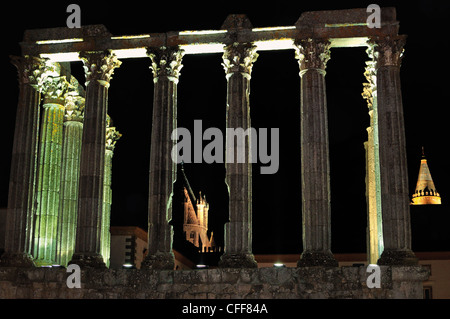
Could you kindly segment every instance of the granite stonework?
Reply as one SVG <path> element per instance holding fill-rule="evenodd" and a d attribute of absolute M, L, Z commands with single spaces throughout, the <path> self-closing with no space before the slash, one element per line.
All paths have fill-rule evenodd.
<path fill-rule="evenodd" d="M 183 270 L 119 269 L 121 270 L 87 268 L 81 271 L 81 288 L 68 288 L 66 284 L 67 277 L 72 273 L 67 273 L 65 268 L 0 268 L 0 298 L 55 299 L 63 298 L 76 299 L 140 299 L 144 298 L 153 299 L 320 299 L 324 298 L 339 299 L 343 298 L 364 299 L 386 299 L 422 298 L 422 281 L 428 278 L 428 270 L 417 266 L 381 266 L 381 288 L 368 288 L 366 284 L 368 274 L 365 266 L 359 267 L 316 267 L 240 269 L 224 268 L 197 270 Z"/>
<path fill-rule="evenodd" d="M 405 131 L 401 95 L 400 68 L 406 37 L 398 34 L 399 28 L 395 8 L 382 8 L 380 15 L 383 22 L 380 28 L 367 28 L 367 8 L 302 13 L 295 25 L 284 27 L 253 28 L 246 15 L 229 15 L 220 30 L 205 32 L 178 32 L 156 33 L 137 36 L 113 36 L 103 25 L 85 26 L 79 29 L 57 28 L 26 31 L 21 43 L 22 57 L 13 57 L 12 62 L 18 69 L 20 91 L 17 110 L 6 223 L 5 252 L 0 260 L 0 298 L 181 298 L 221 299 L 354 298 L 422 298 L 422 282 L 428 278 L 428 271 L 419 266 L 411 246 Z M 279 49 L 294 49 L 299 63 L 301 82 L 301 125 L 302 171 L 303 253 L 297 268 L 258 268 L 252 253 L 251 162 L 226 164 L 226 181 L 229 188 L 229 220 L 226 227 L 224 254 L 218 269 L 194 270 L 173 270 L 171 214 L 175 165 L 170 156 L 174 143 L 170 136 L 176 126 L 177 87 L 183 54 L 197 54 L 199 48 L 213 44 L 214 50 L 208 53 L 222 53 L 227 80 L 227 128 L 250 128 L 250 84 L 251 68 L 257 57 L 258 43 L 283 45 Z M 338 267 L 331 250 L 330 177 L 325 76 L 331 49 L 341 47 L 367 47 L 370 59 L 372 82 L 363 95 L 377 106 L 371 110 L 375 120 L 366 147 L 372 150 L 375 174 L 367 175 L 382 213 L 372 209 L 381 227 L 369 233 L 369 243 L 384 242 L 383 251 L 369 244 L 369 253 L 381 268 L 381 288 L 368 288 L 366 282 L 368 274 L 365 267 Z M 108 87 L 114 69 L 119 67 L 123 58 L 151 58 L 154 80 L 153 119 L 149 177 L 149 239 L 148 254 L 142 269 L 109 270 L 104 262 L 107 234 L 99 229 L 108 224 L 109 210 L 102 207 L 112 199 L 105 195 L 105 159 L 107 140 Z M 41 183 L 46 175 L 37 173 L 37 169 L 50 161 L 38 160 L 37 151 L 47 145 L 39 139 L 40 118 L 41 95 L 48 100 L 48 92 L 42 89 L 55 65 L 41 57 L 51 57 L 53 62 L 83 61 L 86 78 L 85 104 L 78 179 L 76 240 L 71 240 L 72 262 L 82 267 L 81 288 L 68 288 L 66 282 L 69 275 L 64 268 L 39 268 L 32 265 L 53 265 L 55 226 L 50 232 L 34 235 L 39 221 L 33 204 L 37 198 L 44 203 L 49 196 L 35 192 L 35 185 Z M 54 196 L 51 203 L 53 221 L 59 213 L 60 196 Z M 63 108 L 59 107 L 59 133 L 63 132 Z M 66 74 L 59 72 L 53 84 L 59 84 Z M 54 177 L 49 184 L 58 184 L 60 180 Z M 251 155 L 247 146 L 244 153 Z M 50 190 L 57 192 L 57 185 Z"/>

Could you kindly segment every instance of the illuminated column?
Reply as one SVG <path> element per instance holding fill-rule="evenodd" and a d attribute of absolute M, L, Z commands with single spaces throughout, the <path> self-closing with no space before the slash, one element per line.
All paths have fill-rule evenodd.
<path fill-rule="evenodd" d="M 330 196 L 330 173 L 327 110 L 325 82 L 325 73 L 326 64 L 330 57 L 330 42 L 325 39 L 302 39 L 295 42 L 296 56 L 299 62 L 301 81 L 301 163 L 302 185 L 302 214 L 303 236 L 303 252 L 297 266 L 337 266 L 338 264 L 331 252 L 331 219 Z"/>
<path fill-rule="evenodd" d="M 111 186 L 112 182 L 112 164 L 113 154 L 115 147 L 116 142 L 122 135 L 117 131 L 115 127 L 110 127 L 110 120 L 108 120 L 107 123 L 106 140 L 105 163 L 104 189 L 102 223 L 101 251 L 104 261 L 107 267 L 109 267 L 110 261 L 110 220 L 111 214 L 112 194 L 112 190 Z"/>
<path fill-rule="evenodd" d="M 370 39 L 369 45 L 373 46 L 373 55 L 375 64 L 377 83 L 377 101 L 379 140 L 379 157 L 381 192 L 381 204 L 383 227 L 384 250 L 377 264 L 382 265 L 395 265 L 416 264 L 417 260 L 411 249 L 411 231 L 408 186 L 408 178 L 406 152 L 406 144 L 400 78 L 400 67 L 406 36 L 401 36 L 385 37 L 377 37 Z"/>
<path fill-rule="evenodd" d="M 366 61 L 366 69 L 364 74 L 368 82 L 363 83 L 363 91 L 362 96 L 367 100 L 369 111 L 370 121 L 370 125 L 367 129 L 368 135 L 368 139 L 364 144 L 366 155 L 366 191 L 367 213 L 367 242 L 368 262 L 371 264 L 376 264 L 383 250 L 382 218 L 381 213 L 380 171 L 379 162 L 378 127 L 377 102 L 376 77 L 375 63 L 372 61 Z M 367 53 L 372 58 L 372 47 L 369 46 Z"/>
<path fill-rule="evenodd" d="M 225 226 L 225 248 L 219 266 L 223 268 L 256 268 L 257 264 L 252 253 L 252 172 L 251 149 L 251 136 L 245 135 L 242 148 L 238 146 L 239 141 L 230 140 L 227 133 L 226 142 L 226 181 L 229 192 L 229 220 Z M 226 128 L 248 130 L 251 126 L 249 97 L 250 91 L 250 82 L 252 67 L 258 56 L 255 45 L 249 43 L 235 43 L 225 47 L 223 58 L 227 81 L 227 103 Z M 244 162 L 238 162 L 237 156 L 240 151 L 244 153 Z M 233 151 L 234 159 L 228 158 Z"/>
<path fill-rule="evenodd" d="M 85 99 L 80 96 L 70 95 L 66 97 L 63 136 L 62 160 L 60 212 L 58 228 L 58 242 L 57 263 L 66 267 L 70 260 L 74 251 L 75 246 L 77 218 L 78 202 L 79 173 L 83 125 L 83 114 L 85 103 Z"/>
<path fill-rule="evenodd" d="M 63 136 L 63 124 L 65 109 L 65 94 L 67 93 L 69 86 L 65 76 L 60 76 L 60 66 L 55 63 L 52 67 L 54 68 L 51 73 L 45 80 L 43 84 L 43 91 L 45 94 L 43 102 L 43 114 L 42 119 L 38 160 L 38 166 L 36 194 L 36 211 L 34 215 L 34 231 L 32 252 L 36 265 L 40 266 L 56 264 L 57 231 L 60 201 L 61 171 L 61 163 Z"/>
<path fill-rule="evenodd" d="M 18 69 L 19 93 L 12 154 L 9 186 L 8 203 L 5 232 L 5 251 L 0 260 L 0 266 L 30 267 L 34 265 L 31 255 L 31 245 L 35 178 L 36 174 L 38 137 L 40 117 L 40 90 L 45 68 L 44 60 L 28 56 L 23 57 L 11 56 L 11 62 Z"/>
<path fill-rule="evenodd" d="M 172 131 L 176 128 L 177 96 L 177 84 L 182 66 L 181 62 L 184 52 L 177 47 L 170 48 L 162 47 L 158 49 L 149 49 L 147 53 L 152 62 L 151 67 L 154 78 L 154 92 L 152 126 L 149 178 L 148 235 L 148 254 L 141 267 L 153 269 L 174 269 L 174 256 L 172 250 L 172 238 L 173 232 L 172 227 L 169 223 L 172 217 L 172 204 L 173 184 L 176 178 L 176 164 L 171 157 L 171 153 L 176 141 L 171 139 Z"/>
<path fill-rule="evenodd" d="M 79 185 L 77 230 L 75 250 L 71 262 L 83 266 L 97 267 L 101 268 L 105 267 L 101 253 L 101 228 L 103 204 L 104 173 L 105 167 L 106 127 L 107 105 L 108 90 L 111 78 L 115 68 L 119 67 L 121 63 L 116 56 L 108 51 L 96 51 L 94 52 L 81 52 L 79 57 L 83 60 L 86 77 L 86 95 L 81 153 Z"/>

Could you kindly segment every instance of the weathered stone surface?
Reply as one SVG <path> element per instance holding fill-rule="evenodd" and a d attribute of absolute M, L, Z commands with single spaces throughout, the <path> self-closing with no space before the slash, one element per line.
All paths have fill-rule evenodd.
<path fill-rule="evenodd" d="M 270 299 L 355 298 L 367 299 L 390 298 L 422 298 L 422 282 L 428 278 L 428 271 L 420 266 L 381 266 L 381 288 L 369 289 L 366 284 L 367 276 L 366 267 L 303 267 L 297 268 L 219 269 L 171 271 L 164 270 L 136 269 L 104 270 L 92 268 L 81 269 L 81 289 L 67 287 L 66 280 L 69 274 L 64 268 L 0 268 L 0 298 L 23 298 L 42 299 L 63 298 L 76 299 L 80 298 L 123 299 L 132 298 L 169 299 Z"/>

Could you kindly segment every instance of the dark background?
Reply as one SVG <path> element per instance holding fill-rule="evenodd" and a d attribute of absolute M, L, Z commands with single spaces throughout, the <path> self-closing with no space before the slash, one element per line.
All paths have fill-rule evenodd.
<path fill-rule="evenodd" d="M 448 18 L 450 3 L 441 1 L 376 1 L 381 7 L 396 6 L 401 35 L 408 34 L 401 71 L 406 130 L 410 193 L 414 191 L 419 169 L 422 145 L 424 146 L 432 176 L 444 204 L 437 206 L 411 206 L 413 251 L 450 250 L 450 223 L 447 146 L 448 68 L 446 57 L 449 51 L 448 32 Z M 292 49 L 283 51 L 261 52 L 253 68 L 251 84 L 251 106 L 252 126 L 256 128 L 280 127 L 280 168 L 275 175 L 259 175 L 259 164 L 254 164 L 253 185 L 253 253 L 302 253 L 300 162 L 300 87 L 299 68 Z M 329 128 L 332 202 L 332 252 L 364 252 L 366 248 L 365 156 L 363 143 L 367 138 L 366 128 L 369 124 L 367 104 L 361 96 L 366 55 L 365 48 L 333 48 L 327 67 L 326 78 Z M 229 13 L 246 13 L 254 27 L 293 25 L 304 11 L 365 8 L 374 1 L 303 1 L 243 2 L 233 5 L 229 2 L 135 2 L 93 2 L 77 1 L 81 8 L 82 25 L 104 24 L 113 35 L 127 35 L 173 31 L 219 29 Z M 113 165 L 113 184 L 112 225 L 137 225 L 147 230 L 147 204 L 153 85 L 149 59 L 127 59 L 114 74 L 109 93 L 109 113 L 123 137 L 117 142 Z M 5 2 L 2 18 L 2 54 L 0 60 L 3 80 L 0 134 L 2 138 L 0 176 L 0 207 L 6 207 L 10 165 L 18 92 L 17 73 L 7 55 L 20 55 L 20 43 L 25 29 L 64 27 L 68 16 L 66 9 L 70 1 L 53 2 Z M 221 54 L 185 55 L 178 90 L 178 127 L 192 128 L 194 119 L 203 119 L 203 130 L 209 127 L 225 128 L 226 81 Z M 227 218 L 227 194 L 223 164 L 185 164 L 185 170 L 194 192 L 206 194 L 210 207 L 210 227 L 219 243 L 223 240 L 223 225 Z M 84 83 L 81 62 L 72 63 L 72 72 Z"/>

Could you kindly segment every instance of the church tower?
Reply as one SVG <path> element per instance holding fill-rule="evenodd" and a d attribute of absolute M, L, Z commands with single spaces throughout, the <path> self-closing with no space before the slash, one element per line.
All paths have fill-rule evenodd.
<path fill-rule="evenodd" d="M 441 204 L 441 199 L 440 195 L 437 191 L 433 181 L 431 175 L 424 153 L 424 150 L 422 146 L 422 157 L 421 162 L 418 179 L 416 186 L 415 192 L 412 196 L 412 205 Z"/>
<path fill-rule="evenodd" d="M 209 204 L 206 200 L 206 196 L 200 192 L 198 199 L 194 194 L 184 171 L 183 165 L 181 165 L 181 170 L 183 183 L 184 201 L 184 212 L 183 233 L 184 231 L 186 241 L 190 242 L 199 249 L 199 252 L 210 252 L 215 251 L 215 245 L 212 232 L 210 237 L 208 237 L 208 224 Z"/>

